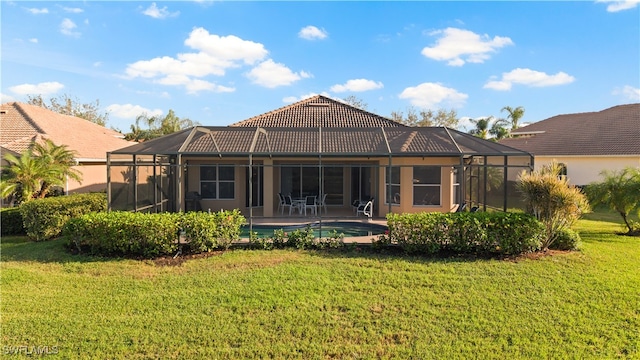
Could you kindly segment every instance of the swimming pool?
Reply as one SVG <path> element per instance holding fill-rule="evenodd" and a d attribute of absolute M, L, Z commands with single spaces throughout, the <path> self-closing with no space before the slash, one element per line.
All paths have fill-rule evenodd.
<path fill-rule="evenodd" d="M 299 229 L 303 230 L 308 226 L 314 230 L 314 236 L 318 238 L 322 237 L 326 237 L 335 230 L 338 233 L 342 233 L 346 237 L 370 236 L 383 234 L 389 229 L 386 225 L 355 222 L 323 222 L 320 230 L 320 223 L 316 223 L 295 225 L 253 225 L 252 230 L 261 238 L 269 237 L 273 236 L 275 230 L 282 229 L 286 232 L 292 232 Z M 249 238 L 249 225 L 243 225 L 242 230 L 241 237 L 245 238 Z"/>

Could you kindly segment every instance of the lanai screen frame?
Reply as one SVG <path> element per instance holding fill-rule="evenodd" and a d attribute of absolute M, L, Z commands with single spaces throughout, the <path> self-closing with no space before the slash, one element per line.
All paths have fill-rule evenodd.
<path fill-rule="evenodd" d="M 394 140 L 388 136 L 388 132 L 417 133 L 424 132 L 424 128 L 285 128 L 263 128 L 207 127 L 198 126 L 123 149 L 107 153 L 107 191 L 109 211 L 118 210 L 159 212 L 166 211 L 178 211 L 183 208 L 184 197 L 182 193 L 186 165 L 182 161 L 186 156 L 215 157 L 220 159 L 237 158 L 248 158 L 248 165 L 235 165 L 247 167 L 252 175 L 255 159 L 266 158 L 274 159 L 317 158 L 319 170 L 324 168 L 323 162 L 335 158 L 355 157 L 388 158 L 388 165 L 371 165 L 375 168 L 387 168 L 388 172 L 394 165 L 394 159 L 412 157 L 435 157 L 458 158 L 460 162 L 453 167 L 463 170 L 462 179 L 464 183 L 459 185 L 458 198 L 467 201 L 466 186 L 467 171 L 480 168 L 484 173 L 483 196 L 486 201 L 487 186 L 487 168 L 502 168 L 504 179 L 503 203 L 502 211 L 507 211 L 507 183 L 511 168 L 534 170 L 534 157 L 530 153 L 476 138 L 464 133 L 446 128 L 432 128 L 438 131 L 437 135 L 455 145 L 455 150 L 442 151 L 402 152 L 403 149 L 410 147 L 410 142 L 391 144 Z M 130 167 L 134 174 L 139 174 L 140 167 L 152 168 L 151 185 L 154 191 L 152 204 L 140 204 L 138 176 L 133 177 L 134 184 L 131 188 L 133 199 L 133 206 L 128 208 L 114 208 L 114 191 L 112 175 L 112 168 L 121 166 Z M 346 134 L 357 140 L 355 135 L 367 133 L 380 139 L 377 143 L 359 144 L 361 148 L 357 151 L 335 151 L 327 148 L 323 149 L 323 132 Z M 287 142 L 277 141 L 278 135 L 300 136 L 317 134 L 317 147 L 311 151 L 282 151 Z M 217 135 L 227 132 L 246 132 L 244 142 L 227 143 Z M 252 176 L 248 176 L 249 202 L 249 223 L 253 222 Z M 529 161 L 524 165 L 511 165 L 509 161 L 511 157 L 528 157 Z M 487 158 L 503 157 L 503 165 L 488 164 Z M 167 186 L 157 181 L 169 181 L 169 191 L 157 191 Z M 392 203 L 388 202 L 388 212 L 392 212 Z M 158 177 L 164 171 L 167 178 Z M 207 147 L 202 145 L 203 139 L 208 143 Z M 387 188 L 387 192 L 391 193 L 391 183 Z M 482 209 L 488 208 L 485 200 Z M 128 161 L 120 161 L 126 156 Z M 400 152 L 391 148 L 400 148 Z M 319 218 L 323 219 L 320 211 Z"/>

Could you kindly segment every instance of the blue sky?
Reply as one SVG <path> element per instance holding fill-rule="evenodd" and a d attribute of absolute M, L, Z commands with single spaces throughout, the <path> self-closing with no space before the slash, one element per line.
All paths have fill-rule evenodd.
<path fill-rule="evenodd" d="M 640 9 L 637 1 L 605 1 L 442 2 L 432 1 L 394 2 L 223 2 L 131 2 L 127 1 L 41 2 L 1 1 L 1 101 L 27 101 L 27 95 L 41 94 L 45 99 L 66 94 L 83 102 L 99 100 L 103 111 L 109 111 L 108 126 L 127 132 L 138 114 L 165 115 L 172 108 L 176 114 L 206 125 L 224 126 L 275 109 L 318 93 L 341 99 L 354 95 L 365 102 L 369 111 L 385 116 L 412 106 L 416 109 L 455 109 L 461 118 L 504 117 L 503 106 L 525 107 L 524 122 L 534 122 L 559 114 L 602 110 L 615 105 L 640 102 Z"/>

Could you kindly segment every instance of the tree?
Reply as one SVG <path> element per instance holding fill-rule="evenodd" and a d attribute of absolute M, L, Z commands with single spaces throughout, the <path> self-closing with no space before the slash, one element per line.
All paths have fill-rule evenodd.
<path fill-rule="evenodd" d="M 361 99 L 353 95 L 350 95 L 343 99 L 345 103 L 362 110 L 366 110 L 368 106 L 368 104 Z"/>
<path fill-rule="evenodd" d="M 494 120 L 493 116 L 477 119 L 469 119 L 475 125 L 475 129 L 470 130 L 469 133 L 475 136 L 483 139 L 487 139 L 489 134 L 491 122 Z"/>
<path fill-rule="evenodd" d="M 516 130 L 519 126 L 519 122 L 522 117 L 523 117 L 525 110 L 522 106 L 519 106 L 515 108 L 509 107 L 511 106 L 506 106 L 501 109 L 501 111 L 506 111 L 508 112 L 507 119 L 509 119 L 511 126 L 511 131 Z"/>
<path fill-rule="evenodd" d="M 145 113 L 137 117 L 134 125 L 131 125 L 131 132 L 126 134 L 124 139 L 138 141 L 145 141 L 182 130 L 199 124 L 187 118 L 181 118 L 175 115 L 174 111 L 170 109 L 165 117 L 151 116 Z M 141 123 L 146 125 L 146 129 L 141 126 Z"/>
<path fill-rule="evenodd" d="M 523 197 L 528 212 L 534 216 L 545 225 L 545 238 L 542 243 L 542 248 L 547 249 L 557 238 L 562 231 L 571 227 L 582 214 L 590 211 L 590 207 L 586 197 L 579 188 L 570 185 L 566 177 L 560 176 L 561 167 L 558 163 L 554 162 L 533 173 L 523 172 L 519 177 L 516 185 Z"/>
<path fill-rule="evenodd" d="M 402 111 L 393 111 L 391 114 L 391 118 L 395 121 L 402 123 L 409 126 L 420 127 L 440 127 L 457 128 L 459 121 L 456 111 L 452 109 L 450 110 L 439 109 L 435 112 L 432 110 L 427 110 L 423 109 L 418 112 L 415 107 L 411 106 L 407 108 L 407 115 L 405 117 Z"/>
<path fill-rule="evenodd" d="M 622 218 L 627 228 L 627 235 L 640 235 L 640 224 L 635 223 L 628 218 L 634 209 L 638 209 L 640 218 L 640 168 L 628 167 L 619 171 L 610 171 L 606 170 L 600 173 L 604 181 L 589 184 L 586 188 L 587 195 L 594 206 L 602 204 L 617 212 Z"/>
<path fill-rule="evenodd" d="M 68 150 L 66 145 L 59 146 L 47 139 L 43 143 L 34 144 L 32 148 L 24 152 L 18 157 L 7 153 L 4 158 L 9 164 L 2 167 L 2 182 L 0 186 L 1 194 L 3 198 L 11 197 L 19 203 L 36 198 L 43 198 L 48 194 L 52 187 L 65 185 L 67 177 L 79 181 L 83 178 L 78 170 L 72 168 L 75 164 L 75 152 Z"/>
<path fill-rule="evenodd" d="M 496 140 L 496 141 L 504 138 L 509 137 L 510 131 L 506 128 L 504 126 L 507 122 L 506 120 L 502 119 L 497 119 L 492 125 L 488 133 L 492 135 L 492 140 Z"/>
<path fill-rule="evenodd" d="M 109 112 L 101 113 L 99 100 L 96 100 L 95 103 L 81 103 L 77 98 L 73 99 L 66 94 L 60 96 L 57 98 L 51 97 L 48 104 L 42 97 L 42 95 L 37 95 L 35 96 L 29 95 L 27 103 L 33 105 L 38 106 L 65 115 L 75 116 L 92 122 L 102 126 L 105 126 L 108 120 Z"/>

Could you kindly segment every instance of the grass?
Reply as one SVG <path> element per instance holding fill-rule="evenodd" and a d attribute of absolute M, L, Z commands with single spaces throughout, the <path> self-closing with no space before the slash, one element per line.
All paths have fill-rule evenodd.
<path fill-rule="evenodd" d="M 593 213 L 577 225 L 584 241 L 583 251 L 515 261 L 409 257 L 355 250 L 347 253 L 288 251 L 230 251 L 217 256 L 186 261 L 179 266 L 158 266 L 152 261 L 97 258 L 66 254 L 61 240 L 33 243 L 19 237 L 1 239 L 0 285 L 3 347 L 54 347 L 62 358 L 183 358 L 314 358 L 481 358 L 640 358 L 640 239 L 615 235 L 622 227 L 617 219 Z"/>

